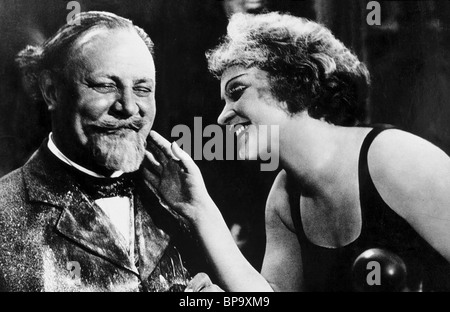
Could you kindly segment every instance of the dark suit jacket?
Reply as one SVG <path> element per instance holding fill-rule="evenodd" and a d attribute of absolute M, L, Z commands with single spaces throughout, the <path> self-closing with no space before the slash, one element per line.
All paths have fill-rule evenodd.
<path fill-rule="evenodd" d="M 189 263 L 193 254 L 199 254 L 190 240 L 184 241 L 189 235 L 182 231 L 179 221 L 164 209 L 153 194 L 140 188 L 134 197 L 136 250 L 139 257 L 138 270 L 134 269 L 123 238 L 115 229 L 101 209 L 81 190 L 80 186 L 57 158 L 49 152 L 45 140 L 41 147 L 24 166 L 4 177 L 0 181 L 0 290 L 5 291 L 167 291 L 180 290 L 194 272 L 188 272 L 191 267 Z"/>

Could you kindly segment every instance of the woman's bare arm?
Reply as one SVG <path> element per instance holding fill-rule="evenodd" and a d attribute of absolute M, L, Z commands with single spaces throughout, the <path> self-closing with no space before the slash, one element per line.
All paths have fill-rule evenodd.
<path fill-rule="evenodd" d="M 378 136 L 370 148 L 368 156 L 368 162 L 370 173 L 376 187 L 384 201 L 396 212 L 408 222 L 425 240 L 450 262 L 450 158 L 441 150 L 429 142 L 409 133 L 398 130 L 388 130 Z"/>
<path fill-rule="evenodd" d="M 153 190 L 173 209 L 187 219 L 202 245 L 212 265 L 219 280 L 219 285 L 228 291 L 241 292 L 254 292 L 273 291 L 268 283 L 257 270 L 255 270 L 242 254 L 236 244 L 220 212 L 209 195 L 204 184 L 200 171 L 188 154 L 183 151 L 175 144 L 171 144 L 157 133 L 152 130 L 150 145 L 151 153 L 147 153 L 147 157 L 144 163 L 144 175 L 147 185 Z"/>
<path fill-rule="evenodd" d="M 294 228 L 290 212 L 289 196 L 286 187 L 286 173 L 282 170 L 277 177 L 269 195 L 266 207 L 266 248 L 261 273 L 269 283 L 275 291 L 302 291 L 302 263 L 300 246 Z"/>

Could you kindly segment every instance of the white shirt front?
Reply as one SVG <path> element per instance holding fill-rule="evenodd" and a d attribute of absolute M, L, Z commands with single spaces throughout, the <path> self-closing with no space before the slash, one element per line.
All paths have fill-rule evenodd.
<path fill-rule="evenodd" d="M 108 217 L 116 229 L 124 238 L 127 244 L 131 261 L 134 265 L 134 207 L 132 198 L 115 196 L 117 197 L 102 198 L 94 201 Z M 48 147 L 51 152 L 62 161 L 72 167 L 88 175 L 98 178 L 107 178 L 107 177 L 96 173 L 81 166 L 72 161 L 59 150 L 53 142 L 52 133 L 49 134 Z M 124 173 L 121 171 L 116 171 L 110 177 L 112 178 L 119 177 Z"/>

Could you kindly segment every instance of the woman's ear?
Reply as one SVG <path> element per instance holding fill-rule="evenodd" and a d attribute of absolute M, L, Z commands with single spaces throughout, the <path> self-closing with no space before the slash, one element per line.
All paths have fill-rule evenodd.
<path fill-rule="evenodd" d="M 57 86 L 58 86 L 56 78 L 50 71 L 46 70 L 41 73 L 39 77 L 39 86 L 43 97 L 47 105 L 48 111 L 54 111 L 57 106 L 59 101 L 58 96 L 58 90 Z"/>
<path fill-rule="evenodd" d="M 288 114 L 290 114 L 289 107 L 288 103 L 285 101 L 281 101 L 279 102 L 278 103 L 278 107 L 285 111 Z"/>

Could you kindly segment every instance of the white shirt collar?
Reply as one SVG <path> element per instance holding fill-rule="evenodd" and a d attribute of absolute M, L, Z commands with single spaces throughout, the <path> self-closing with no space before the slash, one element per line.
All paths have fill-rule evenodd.
<path fill-rule="evenodd" d="M 62 161 L 70 166 L 75 168 L 80 171 L 91 176 L 98 178 L 116 178 L 122 175 L 124 171 L 115 171 L 110 177 L 98 174 L 90 170 L 83 167 L 72 161 L 61 152 L 56 146 L 53 141 L 52 134 L 53 133 L 50 133 L 48 143 L 48 147 L 51 152 L 58 158 Z"/>

